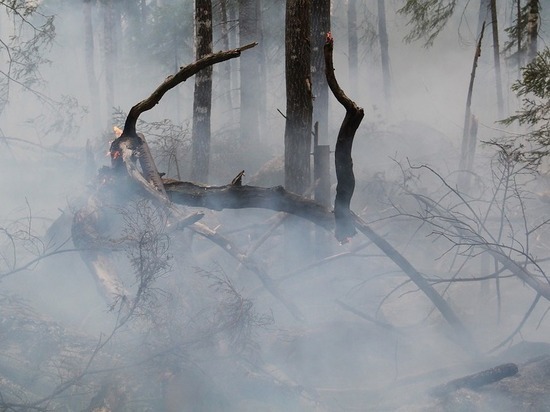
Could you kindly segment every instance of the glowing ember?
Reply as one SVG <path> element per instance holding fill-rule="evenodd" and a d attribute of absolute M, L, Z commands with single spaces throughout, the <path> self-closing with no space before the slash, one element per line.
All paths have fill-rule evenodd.
<path fill-rule="evenodd" d="M 121 136 L 123 132 L 123 130 L 116 126 L 113 126 L 113 130 L 117 138 Z"/>

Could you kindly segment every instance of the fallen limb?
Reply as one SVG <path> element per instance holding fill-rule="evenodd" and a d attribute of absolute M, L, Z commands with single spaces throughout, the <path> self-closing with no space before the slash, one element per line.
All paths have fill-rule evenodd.
<path fill-rule="evenodd" d="M 459 378 L 433 388 L 430 392 L 431 395 L 436 396 L 445 396 L 457 390 L 465 388 L 470 389 L 476 389 L 482 386 L 497 382 L 507 377 L 513 376 L 518 373 L 518 366 L 513 363 L 507 363 L 478 373 Z"/>
<path fill-rule="evenodd" d="M 203 207 L 213 210 L 250 208 L 260 208 L 289 213 L 306 219 L 328 230 L 334 230 L 334 219 L 332 213 L 326 208 L 311 200 L 287 191 L 281 186 L 267 188 L 252 186 L 238 186 L 229 184 L 224 186 L 203 186 L 188 182 L 173 182 L 164 185 L 169 198 L 173 203 L 197 207 Z"/>

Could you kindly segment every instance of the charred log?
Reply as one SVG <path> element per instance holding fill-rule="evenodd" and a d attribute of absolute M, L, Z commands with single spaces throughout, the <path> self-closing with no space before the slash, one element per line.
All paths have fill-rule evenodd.
<path fill-rule="evenodd" d="M 513 363 L 507 363 L 481 372 L 456 379 L 450 381 L 445 384 L 436 387 L 432 389 L 431 394 L 434 396 L 445 396 L 457 390 L 465 388 L 470 389 L 476 389 L 489 384 L 497 382 L 507 377 L 513 376 L 518 373 L 518 366 Z"/>

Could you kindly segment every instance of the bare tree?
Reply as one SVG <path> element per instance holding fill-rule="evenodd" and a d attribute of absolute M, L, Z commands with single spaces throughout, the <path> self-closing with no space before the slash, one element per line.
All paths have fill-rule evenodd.
<path fill-rule="evenodd" d="M 285 186 L 287 190 L 300 194 L 304 193 L 310 186 L 310 165 L 312 118 L 312 90 L 310 62 L 311 62 L 310 31 L 311 0 L 289 0 L 286 5 L 285 67 L 286 79 L 286 94 L 287 98 L 285 136 Z"/>
<path fill-rule="evenodd" d="M 195 85 L 193 107 L 192 155 L 192 167 L 191 176 L 194 181 L 203 182 L 207 182 L 208 178 L 210 155 L 211 123 L 212 87 L 212 68 L 209 66 L 195 76 Z M 197 60 L 211 53 L 212 53 L 212 40 L 213 36 L 212 25 L 212 4 L 211 0 L 195 0 L 195 25 L 196 47 L 196 56 Z"/>
<path fill-rule="evenodd" d="M 313 102 L 313 121 L 318 123 L 318 128 L 319 142 L 323 144 L 328 141 L 328 85 L 327 87 L 324 71 L 324 60 L 323 49 L 326 33 L 330 32 L 330 0 L 324 0 L 322 1 L 317 1 L 315 7 L 312 8 L 311 21 L 311 45 L 312 67 L 311 67 Z"/>
<path fill-rule="evenodd" d="M 259 110 L 260 106 L 259 102 L 262 98 L 260 82 L 261 49 L 257 47 L 240 58 L 240 124 L 241 142 L 244 148 L 254 142 L 258 142 L 260 135 Z M 241 44 L 247 44 L 253 42 L 258 42 L 261 35 L 260 30 L 260 0 L 239 0 L 239 37 Z"/>

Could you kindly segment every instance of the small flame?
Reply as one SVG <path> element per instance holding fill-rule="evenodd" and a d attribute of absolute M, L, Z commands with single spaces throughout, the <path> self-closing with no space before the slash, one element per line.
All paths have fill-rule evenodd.
<path fill-rule="evenodd" d="M 113 126 L 113 130 L 115 134 L 116 137 L 118 138 L 122 135 L 123 131 L 123 130 L 116 126 Z"/>

